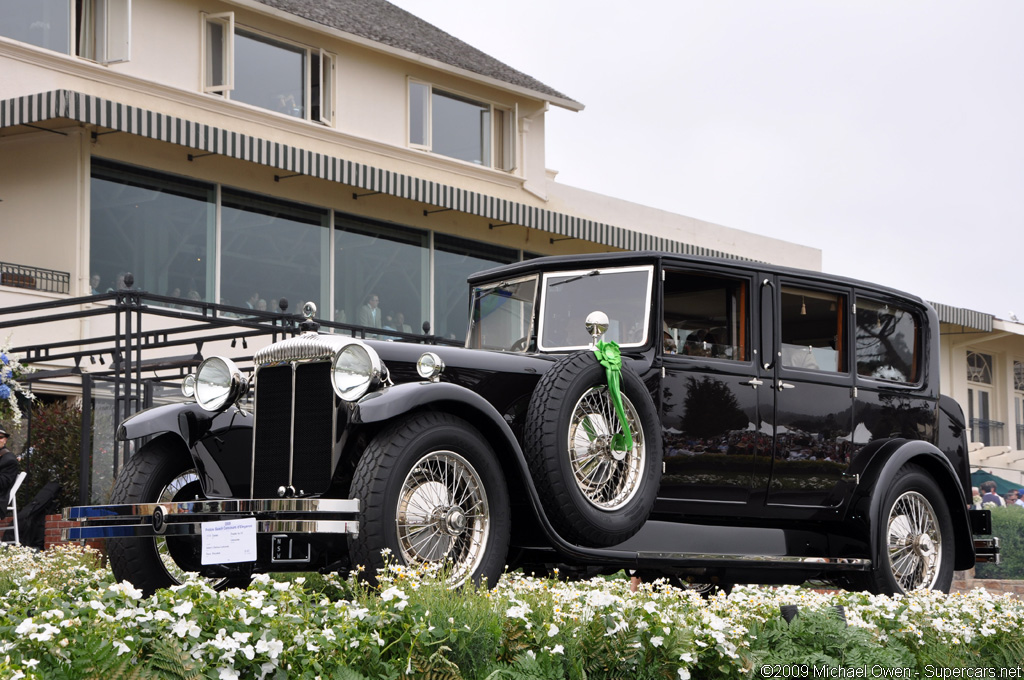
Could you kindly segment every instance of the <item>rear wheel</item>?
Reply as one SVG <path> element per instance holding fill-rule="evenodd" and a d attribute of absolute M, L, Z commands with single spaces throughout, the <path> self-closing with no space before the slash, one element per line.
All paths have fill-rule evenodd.
<path fill-rule="evenodd" d="M 953 527 L 949 512 L 940 489 L 928 472 L 915 465 L 905 465 L 899 472 L 886 494 L 879 517 L 879 525 L 874 528 L 878 547 L 865 585 L 868 590 L 882 594 L 906 593 L 919 588 L 949 592 L 953 575 Z"/>
<path fill-rule="evenodd" d="M 510 533 L 509 503 L 503 472 L 488 442 L 465 421 L 446 414 L 421 413 L 392 424 L 377 435 L 363 453 L 353 476 L 351 496 L 360 500 L 360 534 L 348 537 L 352 564 L 365 566 L 365 578 L 375 583 L 377 570 L 385 566 L 384 550 L 403 564 L 412 566 L 450 560 L 452 572 L 447 576 L 452 585 L 460 585 L 468 580 L 494 587 L 504 569 Z"/>
<path fill-rule="evenodd" d="M 166 503 L 189 500 L 202 496 L 201 487 L 189 453 L 169 435 L 155 439 L 144 446 L 126 464 L 117 478 L 111 499 L 112 504 Z M 158 537 L 154 538 L 108 538 L 108 554 L 112 572 L 118 581 L 127 580 L 140 589 L 148 596 L 158 589 L 170 587 L 184 582 L 187 572 L 199 568 L 201 544 L 198 537 Z M 213 588 L 244 587 L 250 582 L 248 577 L 209 579 Z"/>

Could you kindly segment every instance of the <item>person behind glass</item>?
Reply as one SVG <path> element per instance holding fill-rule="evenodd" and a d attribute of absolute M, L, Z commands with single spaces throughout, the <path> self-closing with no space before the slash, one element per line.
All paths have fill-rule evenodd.
<path fill-rule="evenodd" d="M 990 503 L 1001 507 L 1005 505 L 1003 498 L 996 492 L 996 483 L 990 480 L 984 482 L 980 485 L 980 489 L 983 493 L 982 498 L 982 505 Z"/>
<path fill-rule="evenodd" d="M 7 518 L 7 508 L 9 504 L 10 492 L 20 472 L 19 459 L 7 447 L 9 436 L 8 432 L 0 427 L 0 520 Z"/>
<path fill-rule="evenodd" d="M 101 294 L 100 286 L 101 280 L 100 275 L 96 273 L 93 273 L 90 278 L 90 295 L 97 295 Z"/>
<path fill-rule="evenodd" d="M 366 301 L 360 308 L 358 312 L 357 319 L 358 325 L 371 328 L 382 328 L 382 315 L 379 306 L 379 298 L 376 293 L 372 293 L 367 296 Z M 377 336 L 368 334 L 367 337 L 375 337 Z"/>
<path fill-rule="evenodd" d="M 253 291 L 250 296 L 250 297 L 246 302 L 246 307 L 249 309 L 256 309 L 260 299 L 259 292 L 257 291 Z"/>

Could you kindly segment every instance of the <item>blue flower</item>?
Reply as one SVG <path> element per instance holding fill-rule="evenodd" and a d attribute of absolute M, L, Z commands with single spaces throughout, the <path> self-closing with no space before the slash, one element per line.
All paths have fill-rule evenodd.
<path fill-rule="evenodd" d="M 5 353 L 0 353 L 0 360 L 3 364 L 8 365 L 10 364 L 10 360 L 7 354 Z"/>
<path fill-rule="evenodd" d="M 11 390 L 9 386 L 5 385 L 0 385 L 0 400 L 5 400 L 9 398 L 11 394 Z"/>

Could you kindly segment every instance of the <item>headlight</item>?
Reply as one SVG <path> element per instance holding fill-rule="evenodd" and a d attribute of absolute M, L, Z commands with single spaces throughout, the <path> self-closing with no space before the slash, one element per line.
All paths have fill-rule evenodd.
<path fill-rule="evenodd" d="M 430 352 L 425 352 L 418 360 L 416 366 L 417 372 L 421 378 L 428 380 L 434 381 L 438 380 L 445 367 L 443 361 L 436 353 Z"/>
<path fill-rule="evenodd" d="M 211 357 L 200 364 L 195 379 L 194 389 L 196 402 L 204 409 L 210 411 L 218 411 L 235 402 L 244 395 L 248 388 L 248 383 L 232 360 L 220 357 Z"/>
<path fill-rule="evenodd" d="M 192 398 L 195 396 L 196 376 L 195 374 L 189 374 L 183 379 L 181 389 L 184 396 L 188 398 Z"/>
<path fill-rule="evenodd" d="M 354 340 L 336 352 L 333 360 L 332 373 L 332 381 L 335 392 L 345 401 L 356 401 L 381 383 L 383 372 L 383 365 L 375 350 Z"/>

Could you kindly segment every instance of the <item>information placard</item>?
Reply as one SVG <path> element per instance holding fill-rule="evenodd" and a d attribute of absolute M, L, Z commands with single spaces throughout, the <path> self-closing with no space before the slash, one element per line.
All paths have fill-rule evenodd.
<path fill-rule="evenodd" d="M 255 561 L 257 556 L 256 539 L 256 518 L 240 519 L 202 523 L 202 564 L 222 564 Z"/>

